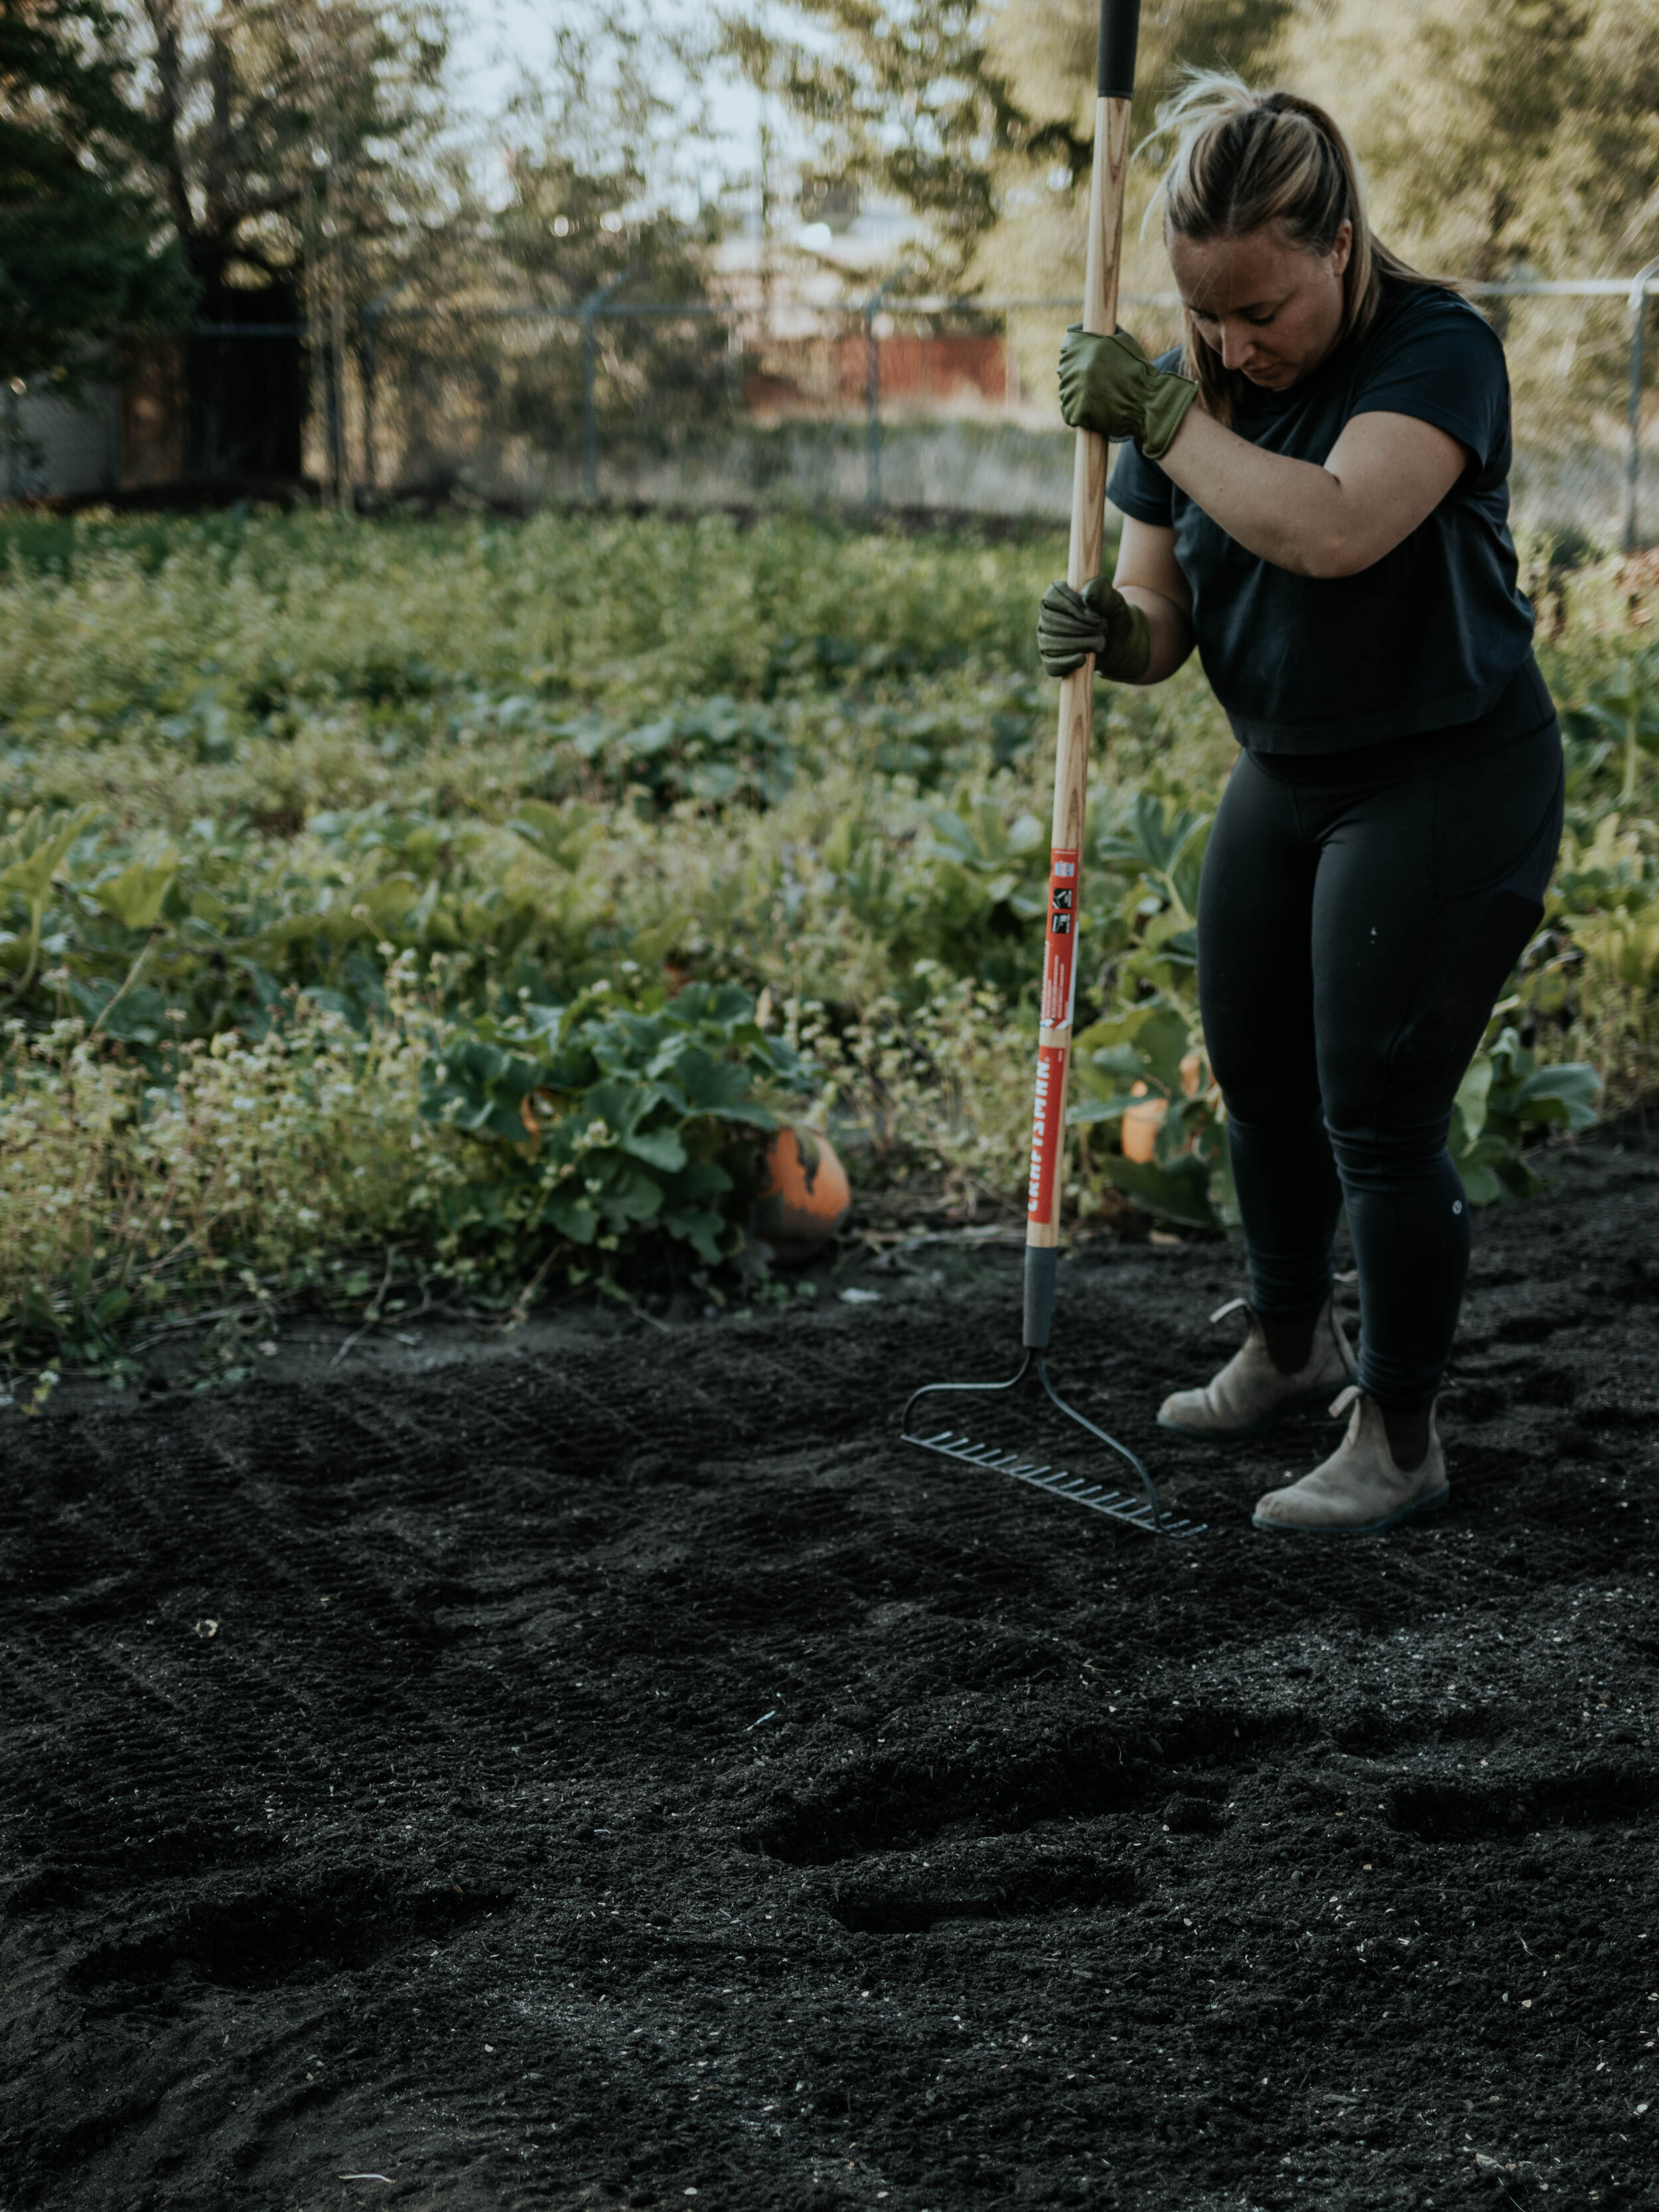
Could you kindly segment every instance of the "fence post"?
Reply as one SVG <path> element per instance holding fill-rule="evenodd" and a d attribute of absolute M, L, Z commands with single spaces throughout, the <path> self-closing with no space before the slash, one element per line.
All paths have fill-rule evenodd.
<path fill-rule="evenodd" d="M 1631 327 L 1629 388 L 1627 411 L 1627 446 L 1623 542 L 1626 556 L 1638 551 L 1640 453 L 1640 416 L 1644 365 L 1644 338 L 1648 283 L 1659 273 L 1659 258 L 1644 265 L 1632 283 L 1629 298 Z"/>
<path fill-rule="evenodd" d="M 592 302 L 585 302 L 580 317 L 582 424 L 581 428 L 581 466 L 583 495 L 590 502 L 597 500 L 598 441 L 596 394 L 597 352 Z"/>
<path fill-rule="evenodd" d="M 595 324 L 606 301 L 627 282 L 630 270 L 597 289 L 580 306 L 582 415 L 581 447 L 582 489 L 585 498 L 592 502 L 598 501 L 597 343 Z"/>
<path fill-rule="evenodd" d="M 377 489 L 376 409 L 378 365 L 378 325 L 381 304 L 377 301 L 364 308 L 362 318 L 362 337 L 360 350 L 360 371 L 362 386 L 365 494 L 371 500 Z"/>
<path fill-rule="evenodd" d="M 368 491 L 372 495 L 378 488 L 377 416 L 378 392 L 378 328 L 382 316 L 391 309 L 392 301 L 415 282 L 414 276 L 406 276 L 381 293 L 363 308 L 361 318 L 364 336 L 360 358 L 363 383 L 365 465 Z"/>
<path fill-rule="evenodd" d="M 881 506 L 881 437 L 879 343 L 874 329 L 882 295 L 879 291 L 870 297 L 865 304 L 866 432 L 866 506 L 873 510 Z"/>
<path fill-rule="evenodd" d="M 866 504 L 873 510 L 882 506 L 882 429 L 880 412 L 880 375 L 879 342 L 875 325 L 887 295 L 906 272 L 900 271 L 886 279 L 865 303 L 863 312 L 866 337 Z"/>

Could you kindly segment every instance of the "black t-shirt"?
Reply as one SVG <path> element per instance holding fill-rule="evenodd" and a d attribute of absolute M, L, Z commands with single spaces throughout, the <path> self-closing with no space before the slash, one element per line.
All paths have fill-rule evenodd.
<path fill-rule="evenodd" d="M 1508 520 L 1511 438 L 1509 385 L 1501 343 L 1486 319 L 1453 293 L 1386 280 L 1377 317 L 1361 342 L 1344 343 L 1313 374 L 1282 392 L 1240 383 L 1232 428 L 1261 448 L 1322 465 L 1348 420 L 1363 412 L 1391 411 L 1430 422 L 1458 441 L 1469 457 L 1462 478 L 1417 530 L 1369 568 L 1348 578 L 1305 579 L 1246 551 L 1133 445 L 1124 447 L 1109 481 L 1109 498 L 1123 514 L 1175 531 L 1175 555 L 1193 592 L 1193 623 L 1202 665 L 1241 744 L 1257 752 L 1327 753 L 1470 723 L 1493 708 L 1530 653 L 1534 616 L 1517 582 L 1517 561 Z M 1173 350 L 1158 366 L 1179 366 Z"/>

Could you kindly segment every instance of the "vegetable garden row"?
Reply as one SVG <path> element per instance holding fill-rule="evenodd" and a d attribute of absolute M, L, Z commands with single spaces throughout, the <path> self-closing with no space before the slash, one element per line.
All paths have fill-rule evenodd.
<path fill-rule="evenodd" d="M 275 1300 L 306 1295 L 371 1316 L 447 1294 L 511 1315 L 532 1296 L 594 1283 L 622 1294 L 785 1295 L 746 1234 L 760 1132 L 785 1117 L 830 1131 L 867 1200 L 981 1215 L 1014 1207 L 1024 1174 L 1053 710 L 1032 641 L 1036 597 L 1064 564 L 1061 539 L 857 534 L 805 520 L 378 523 L 237 513 L 204 520 L 21 519 L 0 533 L 1 991 L 0 1306 L 14 1362 L 73 1361 L 123 1381 L 167 1320 L 204 1310 L 257 1323 Z M 1478 1200 L 1528 1191 L 1548 1137 L 1639 1101 L 1653 1085 L 1659 950 L 1659 650 L 1647 625 L 1655 579 L 1635 563 L 1567 561 L 1547 544 L 1528 550 L 1544 662 L 1568 727 L 1568 830 L 1551 904 L 1462 1091 L 1454 1145 Z M 1102 691 L 1105 757 L 1085 854 L 1072 1211 L 1087 1218 L 1133 1204 L 1194 1231 L 1224 1226 L 1231 1204 L 1193 988 L 1193 906 L 1209 818 L 1233 748 L 1196 667 L 1155 695 Z M 1164 1103 L 1150 1160 L 1120 1149 L 1126 1109 Z"/>

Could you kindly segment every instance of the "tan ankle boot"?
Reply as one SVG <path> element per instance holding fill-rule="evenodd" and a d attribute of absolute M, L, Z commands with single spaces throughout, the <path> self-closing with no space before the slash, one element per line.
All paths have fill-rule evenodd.
<path fill-rule="evenodd" d="M 1393 1460 L 1381 1408 L 1372 1398 L 1353 1387 L 1341 1394 L 1330 1409 L 1334 1415 L 1353 1407 L 1346 1433 L 1339 1449 L 1302 1480 L 1262 1496 L 1253 1516 L 1255 1528 L 1285 1533 L 1360 1534 L 1381 1532 L 1415 1513 L 1439 1506 L 1449 1496 L 1444 1457 L 1433 1410 L 1431 1413 L 1428 1449 L 1420 1467 L 1407 1474 Z"/>
<path fill-rule="evenodd" d="M 1273 1363 L 1261 1320 L 1242 1298 L 1224 1305 L 1211 1316 L 1212 1323 L 1241 1309 L 1249 1316 L 1245 1344 L 1204 1389 L 1178 1392 L 1166 1399 L 1157 1415 L 1159 1425 L 1181 1435 L 1215 1443 L 1233 1443 L 1258 1435 L 1284 1416 L 1322 1402 L 1352 1379 L 1355 1364 L 1352 1352 L 1329 1299 L 1322 1308 L 1315 1327 L 1310 1358 L 1302 1369 L 1288 1376 Z"/>

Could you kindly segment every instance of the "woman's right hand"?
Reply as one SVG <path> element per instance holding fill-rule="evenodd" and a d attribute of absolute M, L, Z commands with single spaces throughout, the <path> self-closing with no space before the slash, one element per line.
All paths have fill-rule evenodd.
<path fill-rule="evenodd" d="M 1086 429 L 1116 443 L 1133 437 L 1147 460 L 1160 461 L 1173 442 L 1200 391 L 1196 382 L 1171 371 L 1159 370 L 1132 334 L 1121 331 L 1107 337 L 1072 325 L 1062 345 L 1058 373 L 1062 416 L 1068 425 Z"/>
<path fill-rule="evenodd" d="M 1127 600 L 1105 577 L 1096 577 L 1078 592 L 1063 580 L 1052 583 L 1042 599 L 1037 626 L 1038 649 L 1046 673 L 1058 678 L 1076 671 L 1092 653 L 1097 674 L 1110 680 L 1135 683 L 1146 674 L 1153 653 L 1152 625 L 1144 611 Z"/>

